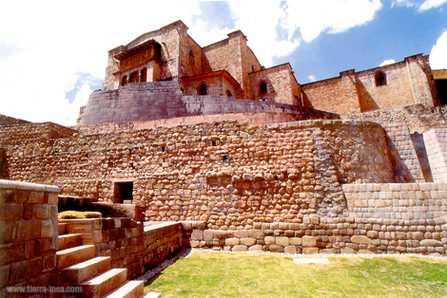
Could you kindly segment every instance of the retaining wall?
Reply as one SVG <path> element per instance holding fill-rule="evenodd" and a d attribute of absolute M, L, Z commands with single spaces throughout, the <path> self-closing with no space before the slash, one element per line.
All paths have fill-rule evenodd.
<path fill-rule="evenodd" d="M 56 250 L 58 230 L 57 225 L 57 199 L 58 187 L 6 180 L 0 180 L 0 296 L 6 296 L 6 286 L 48 286 L 56 266 Z"/>

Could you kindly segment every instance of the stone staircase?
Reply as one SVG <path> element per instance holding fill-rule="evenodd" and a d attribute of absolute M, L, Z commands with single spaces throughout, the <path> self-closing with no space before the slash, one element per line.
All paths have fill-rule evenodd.
<path fill-rule="evenodd" d="M 144 287 L 143 281 L 133 280 L 127 280 L 127 268 L 111 268 L 111 256 L 96 256 L 96 250 L 94 245 L 83 243 L 83 235 L 80 233 L 67 233 L 67 223 L 59 223 L 58 250 L 56 254 L 56 264 L 58 272 L 59 285 L 81 286 L 83 290 L 82 297 L 124 297 L 129 298 L 144 297 L 143 291 Z"/>

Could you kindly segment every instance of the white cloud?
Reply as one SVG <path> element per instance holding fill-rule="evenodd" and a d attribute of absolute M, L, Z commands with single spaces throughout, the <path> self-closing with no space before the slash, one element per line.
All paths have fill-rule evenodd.
<path fill-rule="evenodd" d="M 316 76 L 312 74 L 308 76 L 308 80 L 311 82 L 317 81 L 316 80 Z"/>
<path fill-rule="evenodd" d="M 419 10 L 422 11 L 430 10 L 430 9 L 439 7 L 442 5 L 447 3 L 447 0 L 426 0 L 420 5 Z"/>
<path fill-rule="evenodd" d="M 279 0 L 264 1 L 256 5 L 255 10 L 253 1 L 228 0 L 234 22 L 227 28 L 212 26 L 206 21 L 197 18 L 201 11 L 197 0 L 179 1 L 164 0 L 156 3 L 149 1 L 90 1 L 84 0 L 70 1 L 46 0 L 36 1 L 14 0 L 2 5 L 2 15 L 0 19 L 0 46 L 8 45 L 0 51 L 0 113 L 33 121 L 52 121 L 67 125 L 74 125 L 81 105 L 85 104 L 92 85 L 82 81 L 79 74 L 89 74 L 92 78 L 103 80 L 108 50 L 118 45 L 126 43 L 144 32 L 156 29 L 178 19 L 182 19 L 190 28 L 190 33 L 202 46 L 221 39 L 226 38 L 226 34 L 237 29 L 242 30 L 248 38 L 249 44 L 265 66 L 271 65 L 275 56 L 286 56 L 293 52 L 303 41 L 310 42 L 324 32 L 335 33 L 344 31 L 372 20 L 375 14 L 381 7 L 380 0 L 342 0 L 338 1 L 316 0 L 307 1 Z M 76 85 L 76 95 L 67 96 L 67 92 L 73 89 Z"/>
<path fill-rule="evenodd" d="M 430 56 L 430 62 L 431 68 L 436 69 L 447 69 L 447 31 L 444 31 L 437 40 L 431 51 Z"/>
<path fill-rule="evenodd" d="M 393 59 L 386 59 L 388 60 L 384 60 L 379 66 L 383 66 L 395 63 L 396 61 Z"/>
<path fill-rule="evenodd" d="M 392 7 L 396 6 L 401 7 L 417 7 L 418 11 L 423 12 L 435 8 L 437 8 L 447 3 L 447 0 L 397 0 L 393 0 L 392 3 Z"/>

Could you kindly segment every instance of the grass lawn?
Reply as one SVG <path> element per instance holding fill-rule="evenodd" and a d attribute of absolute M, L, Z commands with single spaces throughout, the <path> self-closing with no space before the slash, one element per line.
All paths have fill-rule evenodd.
<path fill-rule="evenodd" d="M 191 257 L 179 259 L 176 263 L 167 268 L 157 277 L 145 286 L 145 292 L 153 291 L 162 293 L 162 297 L 380 297 L 447 297 L 447 261 L 409 257 L 384 257 L 368 259 L 357 257 L 338 257 L 330 258 L 330 265 L 295 265 L 290 257 L 282 256 L 255 256 L 241 253 L 235 254 L 199 252 L 194 252 Z"/>

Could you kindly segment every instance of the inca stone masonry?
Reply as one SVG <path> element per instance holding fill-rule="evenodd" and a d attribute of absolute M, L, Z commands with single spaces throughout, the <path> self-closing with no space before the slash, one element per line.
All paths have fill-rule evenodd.
<path fill-rule="evenodd" d="M 117 204 L 131 204 L 142 212 L 144 221 L 176 221 L 184 226 L 183 243 L 195 247 L 237 251 L 258 250 L 293 253 L 341 253 L 350 252 L 447 254 L 447 126 L 445 105 L 447 101 L 447 71 L 430 69 L 427 56 L 421 54 L 410 56 L 397 63 L 363 71 L 345 70 L 337 77 L 300 85 L 289 63 L 264 68 L 247 44 L 247 37 L 240 31 L 229 33 L 228 38 L 203 47 L 194 41 L 183 22 L 177 21 L 110 50 L 103 88 L 92 93 L 86 106 L 81 109 L 77 126 L 69 128 L 52 123 L 32 123 L 4 116 L 0 116 L 0 178 L 48 184 L 58 186 L 60 197 L 70 197 Z M 4 236 L 1 243 L 13 242 L 14 238 Z M 6 221 L 8 215 L 0 212 L 0 220 Z M 135 264 L 121 261 L 120 265 Z"/>

